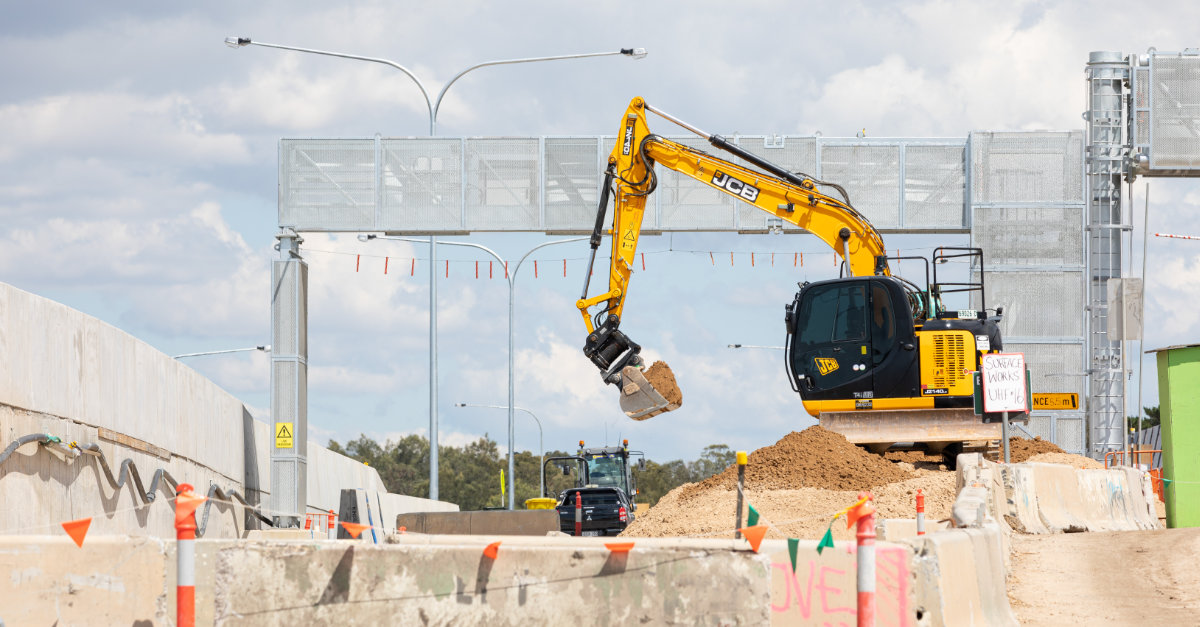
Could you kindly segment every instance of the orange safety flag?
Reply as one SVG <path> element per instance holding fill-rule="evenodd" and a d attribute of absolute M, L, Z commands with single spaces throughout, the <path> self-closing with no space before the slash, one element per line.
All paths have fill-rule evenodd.
<path fill-rule="evenodd" d="M 738 529 L 745 537 L 749 542 L 753 551 L 757 553 L 764 537 L 768 529 L 767 525 L 756 525 L 754 526 Z"/>
<path fill-rule="evenodd" d="M 483 555 L 493 560 L 497 558 L 499 546 L 502 542 L 498 541 L 488 544 L 483 551 Z"/>
<path fill-rule="evenodd" d="M 605 547 L 609 549 L 613 553 L 628 553 L 633 547 L 635 543 L 633 542 L 617 542 L 615 543 L 605 543 Z"/>
<path fill-rule="evenodd" d="M 190 493 L 184 493 L 182 494 L 177 494 L 176 501 L 175 518 L 176 526 L 183 524 L 186 520 L 203 502 L 207 500 L 205 497 Z"/>
<path fill-rule="evenodd" d="M 340 523 L 343 527 L 353 538 L 357 539 L 363 531 L 369 528 L 369 525 L 365 525 L 351 522 L 342 522 Z"/>
<path fill-rule="evenodd" d="M 85 537 L 90 526 L 92 517 L 60 523 L 61 525 L 74 542 L 81 548 Z"/>
<path fill-rule="evenodd" d="M 875 510 L 870 500 L 864 498 L 854 505 L 849 508 L 846 513 L 847 525 L 847 529 L 851 529 L 860 518 L 873 514 Z"/>

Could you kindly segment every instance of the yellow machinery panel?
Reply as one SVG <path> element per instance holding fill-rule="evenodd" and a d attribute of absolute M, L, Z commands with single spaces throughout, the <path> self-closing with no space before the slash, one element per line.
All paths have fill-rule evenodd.
<path fill-rule="evenodd" d="M 937 330 L 933 331 L 918 331 L 917 336 L 920 352 L 920 383 L 922 396 L 971 396 L 973 392 L 973 383 L 971 374 L 977 367 L 975 340 L 973 333 L 966 330 Z"/>

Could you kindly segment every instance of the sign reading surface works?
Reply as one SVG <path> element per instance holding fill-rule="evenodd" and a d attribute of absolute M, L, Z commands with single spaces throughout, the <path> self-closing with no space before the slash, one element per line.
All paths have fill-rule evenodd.
<path fill-rule="evenodd" d="M 293 423 L 289 422 L 276 423 L 275 430 L 275 448 L 294 448 L 294 430 Z"/>
<path fill-rule="evenodd" d="M 1076 393 L 1034 393 L 1032 396 L 1032 406 L 1034 410 L 1075 410 L 1079 409 L 1079 395 Z"/>
<path fill-rule="evenodd" d="M 984 412 L 1026 412 L 1027 396 L 1024 355 L 1020 353 L 988 353 L 982 355 L 981 366 L 983 385 Z"/>

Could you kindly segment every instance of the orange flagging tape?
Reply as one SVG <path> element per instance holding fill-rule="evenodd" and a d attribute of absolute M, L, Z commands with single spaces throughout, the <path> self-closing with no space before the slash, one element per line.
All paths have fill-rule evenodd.
<path fill-rule="evenodd" d="M 207 499 L 204 497 L 189 493 L 178 494 L 176 500 L 176 526 L 183 524 L 186 519 Z"/>
<path fill-rule="evenodd" d="M 627 553 L 634 547 L 634 542 L 620 542 L 616 543 L 605 543 L 605 547 L 609 549 L 613 553 Z"/>
<path fill-rule="evenodd" d="M 353 538 L 357 539 L 362 532 L 370 526 L 351 522 L 342 522 L 340 523 L 343 527 Z"/>
<path fill-rule="evenodd" d="M 874 508 L 869 500 L 864 500 L 858 503 L 847 510 L 846 516 L 847 522 L 847 529 L 851 529 L 860 518 L 874 513 Z"/>
<path fill-rule="evenodd" d="M 81 548 L 85 537 L 89 528 L 92 517 L 61 523 L 61 525 L 74 542 Z"/>
<path fill-rule="evenodd" d="M 502 542 L 498 541 L 487 545 L 483 551 L 483 555 L 493 560 L 497 558 L 499 546 Z"/>
<path fill-rule="evenodd" d="M 749 542 L 753 551 L 757 553 L 764 537 L 768 529 L 767 525 L 755 525 L 755 526 L 744 528 L 737 530 L 742 533 Z"/>

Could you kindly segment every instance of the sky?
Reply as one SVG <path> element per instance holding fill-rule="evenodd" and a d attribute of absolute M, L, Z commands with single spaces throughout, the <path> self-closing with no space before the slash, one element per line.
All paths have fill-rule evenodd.
<path fill-rule="evenodd" d="M 404 137 L 428 134 L 428 111 L 413 81 L 382 65 L 255 47 L 232 49 L 222 43 L 228 36 L 391 59 L 409 68 L 434 95 L 459 70 L 482 61 L 645 47 L 650 53 L 642 60 L 613 57 L 484 68 L 454 83 L 437 115 L 440 136 L 611 135 L 631 97 L 638 96 L 702 128 L 721 133 L 891 137 L 965 137 L 973 130 L 1078 130 L 1083 126 L 1085 63 L 1092 50 L 1180 50 L 1192 46 L 1200 5 L 1172 3 L 952 1 L 799 3 L 774 1 L 668 3 L 461 2 L 266 2 L 1 3 L 0 30 L 0 241 L 0 281 L 60 302 L 119 327 L 170 355 L 270 344 L 270 267 L 277 228 L 277 154 L 279 138 Z M 539 418 L 547 450 L 628 439 L 652 460 L 693 459 L 714 442 L 751 452 L 811 423 L 788 384 L 778 349 L 727 349 L 727 344 L 783 345 L 783 309 L 800 281 L 836 277 L 832 258 L 813 237 L 791 235 L 676 234 L 642 239 L 648 266 L 634 277 L 623 326 L 652 358 L 671 363 L 684 394 L 684 408 L 642 423 L 628 420 L 581 350 L 586 331 L 574 305 L 582 287 L 584 243 L 556 245 L 537 251 L 538 277 L 527 267 L 518 274 L 515 309 L 515 402 Z M 308 234 L 301 249 L 310 266 L 309 430 L 316 441 L 427 434 L 429 425 L 427 248 L 404 242 L 358 242 L 353 235 Z M 438 281 L 439 434 L 442 444 L 460 445 L 485 434 L 507 446 L 504 410 L 455 407 L 456 403 L 504 405 L 507 401 L 507 283 L 473 278 L 474 250 L 442 246 L 439 257 L 452 259 L 451 276 Z M 1200 242 L 1151 238 L 1147 264 L 1146 349 L 1200 341 Z M 1200 187 L 1187 180 L 1140 179 L 1135 186 L 1132 272 L 1140 271 L 1143 203 L 1150 196 L 1149 231 L 1200 235 Z M 259 420 L 270 421 L 269 358 L 262 352 L 191 358 L 186 363 L 244 401 Z M 511 260 L 549 239 L 541 234 L 474 234 L 448 239 L 486 245 Z M 888 236 L 887 248 L 921 253 L 938 244 L 965 245 L 966 237 Z M 538 428 L 518 412 L 515 449 L 538 451 Z M 772 251 L 782 257 L 809 250 L 806 268 L 763 262 Z M 384 258 L 416 261 L 416 272 L 381 271 Z M 1146 361 L 1146 404 L 1157 402 L 1152 362 Z M 734 265 L 713 262 L 705 252 L 736 253 Z"/>

